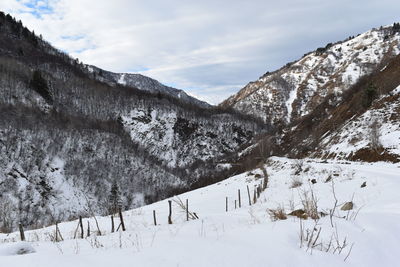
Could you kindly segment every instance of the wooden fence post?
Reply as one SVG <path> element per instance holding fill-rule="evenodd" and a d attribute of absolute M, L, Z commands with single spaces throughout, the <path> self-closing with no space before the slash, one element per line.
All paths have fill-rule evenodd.
<path fill-rule="evenodd" d="M 254 188 L 253 200 L 253 204 L 255 204 L 257 201 L 257 196 L 256 185 Z"/>
<path fill-rule="evenodd" d="M 113 234 L 115 230 L 114 217 L 115 216 L 111 215 L 111 231 Z"/>
<path fill-rule="evenodd" d="M 237 200 L 234 201 L 235 207 L 236 210 L 237 208 Z"/>
<path fill-rule="evenodd" d="M 226 204 L 226 212 L 228 212 L 228 197 L 226 197 L 226 202 L 225 200 Z"/>
<path fill-rule="evenodd" d="M 87 224 L 87 237 L 90 237 L 90 223 L 88 219 Z"/>
<path fill-rule="evenodd" d="M 157 225 L 156 216 L 156 212 L 157 211 L 153 210 L 153 215 L 154 225 L 156 226 Z"/>
<path fill-rule="evenodd" d="M 21 241 L 25 241 L 25 236 L 23 227 L 21 223 L 19 223 L 19 229 L 20 233 Z"/>
<path fill-rule="evenodd" d="M 119 209 L 119 213 L 120 221 L 122 229 L 122 231 L 125 231 L 126 230 L 124 222 L 122 212 L 120 207 Z"/>
<path fill-rule="evenodd" d="M 238 200 L 239 208 L 241 208 L 241 200 L 240 189 L 238 189 Z"/>
<path fill-rule="evenodd" d="M 250 194 L 249 187 L 247 184 L 247 190 L 249 202 L 250 207 L 251 205 L 251 199 Z"/>
<path fill-rule="evenodd" d="M 189 220 L 189 214 L 188 203 L 188 199 L 186 199 L 186 218 L 188 222 Z"/>
<path fill-rule="evenodd" d="M 58 242 L 58 224 L 56 221 L 55 227 L 56 225 L 55 234 L 55 242 Z"/>
<path fill-rule="evenodd" d="M 79 223 L 81 231 L 81 239 L 85 238 L 84 237 L 84 231 L 83 227 L 82 216 L 79 216 Z"/>
<path fill-rule="evenodd" d="M 172 224 L 172 201 L 170 200 L 168 200 L 169 206 L 169 213 L 168 220 L 168 224 Z"/>

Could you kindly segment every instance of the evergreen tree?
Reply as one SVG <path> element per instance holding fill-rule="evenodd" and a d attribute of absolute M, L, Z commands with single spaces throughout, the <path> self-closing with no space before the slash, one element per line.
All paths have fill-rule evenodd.
<path fill-rule="evenodd" d="M 371 83 L 365 90 L 364 93 L 363 102 L 363 106 L 367 108 L 368 107 L 372 104 L 373 100 L 377 97 L 378 93 L 377 89 L 375 85 Z"/>

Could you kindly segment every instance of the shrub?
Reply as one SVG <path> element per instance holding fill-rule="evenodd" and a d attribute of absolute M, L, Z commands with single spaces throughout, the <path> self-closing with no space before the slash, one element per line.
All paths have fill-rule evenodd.
<path fill-rule="evenodd" d="M 373 100 L 377 97 L 378 93 L 377 88 L 374 84 L 370 83 L 368 87 L 364 90 L 363 102 L 363 106 L 366 108 L 367 108 L 372 104 Z"/>
<path fill-rule="evenodd" d="M 270 216 L 272 221 L 282 220 L 286 220 L 287 218 L 287 216 L 283 207 L 281 206 L 275 209 L 270 209 L 269 208 L 268 213 Z"/>

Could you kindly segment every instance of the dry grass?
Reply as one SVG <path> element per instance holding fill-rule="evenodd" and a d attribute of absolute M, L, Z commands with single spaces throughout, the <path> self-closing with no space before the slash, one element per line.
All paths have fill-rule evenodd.
<path fill-rule="evenodd" d="M 268 210 L 268 214 L 269 214 L 272 221 L 285 220 L 287 219 L 287 216 L 284 207 L 280 206 L 278 208 L 274 209 L 270 209 Z"/>
<path fill-rule="evenodd" d="M 297 188 L 301 186 L 302 186 L 303 183 L 299 177 L 294 177 L 294 179 L 293 177 L 290 185 L 290 188 Z"/>

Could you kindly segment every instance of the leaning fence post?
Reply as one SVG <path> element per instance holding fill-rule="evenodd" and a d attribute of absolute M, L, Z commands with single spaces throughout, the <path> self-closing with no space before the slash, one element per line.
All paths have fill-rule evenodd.
<path fill-rule="evenodd" d="M 56 222 L 56 227 L 55 236 L 55 240 L 56 242 L 61 241 L 63 241 L 63 238 L 60 231 L 58 226 L 58 222 Z"/>
<path fill-rule="evenodd" d="M 81 231 L 81 237 L 83 240 L 84 236 L 84 232 L 82 220 L 82 216 L 79 216 L 79 223 Z"/>
<path fill-rule="evenodd" d="M 249 202 L 250 207 L 251 205 L 251 199 L 250 194 L 249 187 L 247 184 L 247 190 Z"/>
<path fill-rule="evenodd" d="M 238 200 L 239 208 L 241 208 L 241 200 L 240 189 L 238 189 Z"/>
<path fill-rule="evenodd" d="M 126 230 L 124 222 L 122 212 L 120 207 L 119 209 L 119 213 L 120 221 L 122 229 L 122 231 L 125 231 Z"/>
<path fill-rule="evenodd" d="M 25 236 L 22 224 L 20 222 L 19 224 L 19 229 L 20 233 L 21 241 L 25 241 Z"/>
<path fill-rule="evenodd" d="M 169 206 L 169 213 L 168 220 L 168 224 L 172 224 L 172 201 L 170 200 L 168 200 Z"/>
<path fill-rule="evenodd" d="M 153 210 L 153 215 L 154 225 L 156 226 L 157 225 L 156 216 L 156 212 L 157 211 Z"/>

